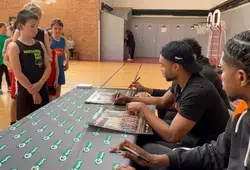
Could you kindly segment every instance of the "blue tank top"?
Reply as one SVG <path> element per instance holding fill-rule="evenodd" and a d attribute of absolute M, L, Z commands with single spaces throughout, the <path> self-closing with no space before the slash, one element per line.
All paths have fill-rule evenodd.
<path fill-rule="evenodd" d="M 63 64 L 65 56 L 64 49 L 65 51 L 66 42 L 65 44 L 65 39 L 61 37 L 60 40 L 60 41 L 55 40 L 53 36 L 52 35 L 52 40 L 51 49 L 55 51 L 57 53 L 58 57 L 58 61 L 59 67 L 63 67 Z"/>

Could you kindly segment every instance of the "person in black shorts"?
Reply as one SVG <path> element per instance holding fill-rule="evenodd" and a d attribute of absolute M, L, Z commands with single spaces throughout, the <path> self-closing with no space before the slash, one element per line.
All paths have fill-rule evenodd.
<path fill-rule="evenodd" d="M 27 10 L 23 10 L 17 14 L 17 24 L 20 31 L 20 37 L 16 41 L 11 43 L 9 47 L 8 54 L 9 54 L 11 67 L 17 79 L 17 113 L 17 120 L 21 119 L 43 106 L 49 102 L 48 90 L 47 89 L 46 82 L 50 74 L 51 70 L 50 64 L 48 58 L 44 44 L 32 38 L 36 35 L 38 29 L 39 19 L 37 15 Z"/>
<path fill-rule="evenodd" d="M 167 81 L 173 81 L 172 88 L 161 97 L 130 97 L 122 95 L 114 99 L 114 103 L 128 103 L 127 108 L 129 112 L 137 113 L 141 113 L 155 132 L 153 136 L 147 136 L 139 135 L 137 143 L 141 146 L 143 146 L 148 143 L 160 144 L 169 148 L 186 147 L 192 147 L 206 143 L 217 138 L 220 133 L 224 132 L 229 116 L 228 109 L 214 86 L 211 82 L 199 74 L 203 68 L 195 62 L 193 49 L 189 44 L 183 41 L 173 41 L 162 48 L 161 55 L 159 61 L 161 65 L 162 74 L 163 74 Z M 155 114 L 151 113 L 149 109 L 146 105 L 155 105 L 159 108 L 167 108 L 173 105 L 178 112 L 174 118 L 171 124 L 170 124 L 159 118 Z"/>

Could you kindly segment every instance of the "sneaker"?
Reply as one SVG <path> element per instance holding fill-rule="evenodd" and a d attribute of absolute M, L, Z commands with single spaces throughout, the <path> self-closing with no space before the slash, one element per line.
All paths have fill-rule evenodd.
<path fill-rule="evenodd" d="M 3 95 L 3 91 L 1 89 L 0 91 L 0 95 Z"/>
<path fill-rule="evenodd" d="M 134 61 L 130 58 L 126 59 L 129 61 Z"/>

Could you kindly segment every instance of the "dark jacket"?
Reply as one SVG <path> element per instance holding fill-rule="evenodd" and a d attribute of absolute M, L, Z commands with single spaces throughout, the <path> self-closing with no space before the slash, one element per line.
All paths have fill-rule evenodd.
<path fill-rule="evenodd" d="M 250 108 L 242 114 L 235 117 L 234 120 L 230 119 L 227 126 L 226 131 L 219 136 L 216 141 L 211 142 L 210 144 L 206 144 L 200 147 L 194 148 L 188 151 L 184 149 L 178 148 L 172 152 L 168 153 L 170 164 L 170 169 L 173 170 L 179 169 L 192 170 L 222 170 L 226 168 L 229 170 L 250 170 L 250 152 Z"/>

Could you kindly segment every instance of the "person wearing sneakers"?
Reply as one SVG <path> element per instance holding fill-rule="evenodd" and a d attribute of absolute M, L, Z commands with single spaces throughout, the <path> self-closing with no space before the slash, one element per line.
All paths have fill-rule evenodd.
<path fill-rule="evenodd" d="M 132 61 L 134 58 L 135 47 L 135 43 L 134 36 L 132 32 L 128 30 L 126 30 L 126 36 L 127 34 L 126 42 L 127 46 L 129 49 L 129 56 L 128 61 Z"/>

